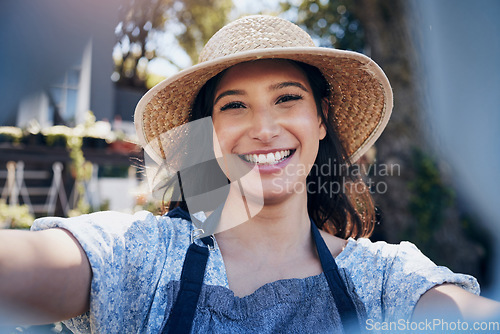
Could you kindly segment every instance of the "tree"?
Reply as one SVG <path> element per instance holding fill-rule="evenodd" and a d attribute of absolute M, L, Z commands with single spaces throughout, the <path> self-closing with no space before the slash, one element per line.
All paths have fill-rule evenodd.
<path fill-rule="evenodd" d="M 181 68 L 172 54 L 159 51 L 162 43 L 160 39 L 162 33 L 168 33 L 175 36 L 175 40 L 167 42 L 172 44 L 169 49 L 176 47 L 176 42 L 184 51 L 194 64 L 197 60 L 198 54 L 203 46 L 210 37 L 227 22 L 228 15 L 232 8 L 232 0 L 129 0 L 119 8 L 121 20 L 116 29 L 116 33 L 118 40 L 114 53 L 115 63 L 115 73 L 113 78 L 117 84 L 146 89 L 147 69 L 148 62 L 157 57 L 161 57 L 179 69 Z"/>
<path fill-rule="evenodd" d="M 470 219 L 457 207 L 455 194 L 432 151 L 425 139 L 425 132 L 421 123 L 423 109 L 424 95 L 419 76 L 422 66 L 419 62 L 413 31 L 416 19 L 411 13 L 410 2 L 399 0 L 305 0 L 298 5 L 282 4 L 284 10 L 297 13 L 297 23 L 305 27 L 321 46 L 348 49 L 365 53 L 377 62 L 384 70 L 393 88 L 395 107 L 388 126 L 376 144 L 378 166 L 398 165 L 398 173 L 394 175 L 369 175 L 376 185 L 383 181 L 389 190 L 384 194 L 374 193 L 375 203 L 381 208 L 384 218 L 382 225 L 376 228 L 374 238 L 395 242 L 409 240 L 414 242 L 437 263 L 449 266 L 452 270 L 471 273 L 480 280 L 486 278 L 482 266 L 487 257 L 481 244 L 488 244 L 483 236 L 480 243 L 474 235 L 481 235 L 476 224 L 471 224 Z"/>
<path fill-rule="evenodd" d="M 324 47 L 330 47 L 361 52 L 365 51 L 365 45 L 364 30 L 359 21 L 348 9 L 351 1 L 347 0 L 322 1 L 320 0 L 307 0 L 297 5 L 293 5 L 288 2 L 281 3 L 281 7 L 282 11 L 297 12 L 297 24 L 304 27 L 314 39 L 318 41 L 318 45 Z"/>

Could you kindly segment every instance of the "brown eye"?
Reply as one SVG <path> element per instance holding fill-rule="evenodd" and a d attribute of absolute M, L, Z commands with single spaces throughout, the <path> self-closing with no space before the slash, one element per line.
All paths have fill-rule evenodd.
<path fill-rule="evenodd" d="M 281 103 L 298 100 L 302 99 L 302 95 L 288 94 L 280 97 L 279 98 L 276 103 Z"/>
<path fill-rule="evenodd" d="M 224 111 L 230 109 L 234 109 L 243 108 L 245 107 L 243 103 L 239 102 L 230 102 L 220 108 L 220 111 Z"/>

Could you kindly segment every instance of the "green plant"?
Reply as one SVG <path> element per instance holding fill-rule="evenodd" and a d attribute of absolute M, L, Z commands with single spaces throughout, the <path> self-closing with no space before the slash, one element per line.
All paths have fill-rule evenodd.
<path fill-rule="evenodd" d="M 67 138 L 73 136 L 73 129 L 66 126 L 61 125 L 56 125 L 42 130 L 42 132 L 45 136 L 47 145 L 51 146 L 60 145 L 66 145 Z"/>
<path fill-rule="evenodd" d="M 72 163 L 71 167 L 75 181 L 75 187 L 77 202 L 75 207 L 69 214 L 70 216 L 74 216 L 91 212 L 90 211 L 90 206 L 85 197 L 85 189 L 84 182 L 90 180 L 92 173 L 92 164 L 86 161 L 82 149 L 82 137 L 73 135 L 67 138 L 67 146 Z"/>
<path fill-rule="evenodd" d="M 30 228 L 35 218 L 30 212 L 27 205 L 10 205 L 6 203 L 3 199 L 0 199 L 0 226 L 4 225 L 2 226 L 5 228 L 26 229 Z"/>
<path fill-rule="evenodd" d="M 0 141 L 4 141 L 8 142 L 19 143 L 23 137 L 23 133 L 21 129 L 16 127 L 7 126 L 3 126 L 1 127 L 0 128 Z"/>

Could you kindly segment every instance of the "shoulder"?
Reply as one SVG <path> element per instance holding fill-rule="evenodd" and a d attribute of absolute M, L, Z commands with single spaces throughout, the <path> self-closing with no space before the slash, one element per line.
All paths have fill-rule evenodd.
<path fill-rule="evenodd" d="M 344 268 L 360 281 L 374 280 L 378 281 L 385 294 L 391 294 L 390 290 L 395 292 L 403 287 L 411 288 L 417 286 L 430 288 L 435 285 L 445 282 L 452 282 L 474 293 L 479 293 L 479 288 L 477 282 L 472 276 L 453 273 L 449 268 L 437 265 L 426 256 L 411 242 L 402 242 L 398 244 L 391 244 L 381 241 L 373 242 L 365 238 L 356 239 L 349 239 L 345 248 L 336 259 L 339 267 Z"/>
<path fill-rule="evenodd" d="M 62 228 L 67 229 L 71 232 L 74 230 L 82 231 L 91 230 L 94 232 L 100 231 L 107 234 L 123 234 L 130 233 L 131 231 L 139 233 L 156 229 L 169 230 L 181 232 L 188 232 L 190 223 L 182 219 L 163 216 L 156 216 L 147 211 L 140 211 L 133 214 L 124 213 L 113 211 L 102 211 L 69 218 L 53 217 L 45 217 L 35 220 L 31 230 L 42 230 L 52 228 Z"/>
<path fill-rule="evenodd" d="M 132 214 L 113 211 L 101 211 L 68 218 L 58 217 L 45 217 L 36 219 L 32 227 L 32 230 L 38 230 L 56 227 L 60 225 L 75 224 L 79 224 L 84 223 L 94 225 L 101 225 L 113 228 L 113 227 L 119 230 L 128 227 L 134 223 L 138 222 L 151 223 L 158 218 L 148 211 L 140 211 Z"/>
<path fill-rule="evenodd" d="M 337 260 L 338 266 L 346 266 L 358 262 L 365 263 L 366 265 L 373 264 L 373 262 L 389 262 L 402 255 L 414 252 L 419 253 L 421 252 L 411 243 L 405 242 L 398 244 L 392 244 L 382 241 L 373 242 L 369 239 L 365 238 L 356 239 L 350 238 L 345 241 L 345 246 L 340 254 L 338 254 Z M 369 259 L 369 263 L 365 262 Z"/>
<path fill-rule="evenodd" d="M 357 240 L 349 239 L 344 251 L 337 256 L 337 263 L 340 268 L 346 271 L 354 283 L 357 293 L 367 306 L 374 319 L 408 319 L 421 295 L 433 287 L 445 283 L 452 283 L 473 293 L 479 293 L 479 287 L 476 280 L 472 276 L 454 273 L 448 268 L 436 265 L 428 258 L 413 244 L 409 242 L 402 242 L 398 244 L 391 244 L 384 242 L 373 242 L 368 239 L 361 238 Z"/>
<path fill-rule="evenodd" d="M 189 244 L 190 232 L 193 226 L 190 222 L 183 219 L 164 216 L 156 216 L 149 212 L 145 211 L 129 214 L 111 211 L 103 211 L 70 218 L 48 217 L 37 219 L 32 226 L 32 230 L 43 230 L 53 228 L 61 228 L 70 232 L 80 244 L 92 263 L 92 258 L 99 259 L 92 264 L 98 265 L 104 260 L 115 261 L 119 258 L 128 260 L 141 259 L 147 251 L 153 253 L 157 251 L 178 254 Z"/>
<path fill-rule="evenodd" d="M 391 244 L 382 241 L 374 242 L 366 238 L 355 239 L 351 238 L 347 240 L 336 237 L 325 232 L 321 232 L 324 239 L 331 253 L 335 258 L 338 266 L 347 270 L 353 275 L 360 276 L 367 275 L 372 276 L 377 273 L 381 275 L 396 261 L 401 261 L 405 262 L 404 258 L 421 261 L 429 261 L 426 265 L 434 265 L 412 244 L 408 242 L 404 242 L 400 244 Z"/>
<path fill-rule="evenodd" d="M 344 250 L 339 254 L 338 261 L 343 264 L 348 264 L 354 262 L 364 262 L 370 260 L 367 264 L 375 262 L 389 266 L 393 265 L 397 262 L 406 263 L 411 262 L 412 268 L 416 269 L 422 267 L 433 267 L 436 265 L 420 251 L 413 243 L 405 241 L 398 244 L 392 244 L 382 241 L 373 242 L 367 238 L 363 238 L 355 239 L 351 238 L 347 240 Z"/>

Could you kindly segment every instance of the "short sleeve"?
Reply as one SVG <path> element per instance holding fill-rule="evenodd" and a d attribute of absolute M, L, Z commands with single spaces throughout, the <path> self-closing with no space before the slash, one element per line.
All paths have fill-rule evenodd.
<path fill-rule="evenodd" d="M 57 218 L 51 217 L 38 219 L 34 222 L 32 230 L 38 230 L 50 228 L 64 228 L 74 235 L 86 253 L 92 269 L 92 275 L 90 303 L 90 313 L 68 320 L 65 324 L 74 332 L 122 333 L 126 332 L 141 332 L 145 325 L 145 319 L 150 319 L 151 315 L 146 313 L 151 309 L 146 306 L 152 304 L 155 294 L 155 282 L 158 282 L 166 264 L 166 257 L 172 232 L 164 218 L 161 224 L 158 218 L 147 212 L 141 212 L 131 215 L 114 212 L 101 212 L 72 218 Z M 162 313 L 157 318 L 159 325 L 147 324 L 151 329 L 160 326 L 163 319 Z"/>
<path fill-rule="evenodd" d="M 385 275 L 386 279 L 383 287 L 382 296 L 386 317 L 389 321 L 402 319 L 406 320 L 410 318 L 419 299 L 424 293 L 433 287 L 445 283 L 449 283 L 457 285 L 466 290 L 475 294 L 479 294 L 480 290 L 476 279 L 469 275 L 455 273 L 446 267 L 436 265 L 428 258 L 413 244 L 409 242 L 402 242 L 399 246 L 395 255 L 391 262 L 388 262 Z"/>
<path fill-rule="evenodd" d="M 407 320 L 411 318 L 415 305 L 423 294 L 434 286 L 445 283 L 449 283 L 457 285 L 472 293 L 479 294 L 479 286 L 475 278 L 468 275 L 454 273 L 446 267 L 438 266 L 423 254 L 416 246 L 409 242 L 403 242 L 397 245 L 384 242 L 372 242 L 364 237 L 356 240 L 350 238 L 344 250 L 336 259 L 338 266 L 346 270 L 354 284 L 356 292 L 365 305 L 368 318 L 374 321 L 397 321 L 401 319 Z"/>

